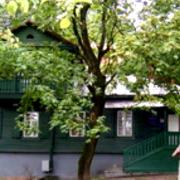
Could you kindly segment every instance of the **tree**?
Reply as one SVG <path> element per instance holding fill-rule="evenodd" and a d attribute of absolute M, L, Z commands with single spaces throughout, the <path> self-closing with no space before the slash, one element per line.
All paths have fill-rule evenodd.
<path fill-rule="evenodd" d="M 141 25 L 139 31 L 135 34 L 128 34 L 123 41 L 123 43 L 121 39 L 118 45 L 121 50 L 119 55 L 123 55 L 124 59 L 128 59 L 123 62 L 123 68 L 125 68 L 124 73 L 126 70 L 126 75 L 132 75 L 136 77 L 136 83 L 129 83 L 129 87 L 138 94 L 140 94 L 142 90 L 142 87 L 148 86 L 149 83 L 153 83 L 153 84 L 163 88 L 166 92 L 166 95 L 159 101 L 163 101 L 166 105 L 170 107 L 179 114 L 180 111 L 179 90 L 180 79 L 178 75 L 180 71 L 179 51 L 180 47 L 179 42 L 179 37 L 180 33 L 179 24 L 178 20 L 180 16 L 179 8 L 180 4 L 180 1 L 168 1 L 166 5 L 162 1 L 158 1 L 153 3 L 148 7 L 144 8 L 144 13 L 142 16 L 142 20 Z M 124 46 L 124 41 L 127 43 Z"/>
<path fill-rule="evenodd" d="M 71 46 L 75 51 L 74 55 L 59 50 L 59 44 L 52 45 L 50 48 L 32 48 L 20 45 L 9 31 L 2 32 L 1 37 L 6 39 L 8 43 L 1 43 L 1 58 L 0 62 L 1 68 L 0 73 L 1 77 L 10 76 L 21 73 L 25 79 L 31 79 L 31 86 L 26 91 L 23 97 L 21 111 L 23 112 L 32 107 L 33 102 L 39 100 L 42 105 L 52 113 L 51 124 L 52 128 L 59 125 L 62 132 L 67 131 L 69 129 L 74 129 L 78 130 L 86 125 L 86 140 L 79 162 L 78 176 L 80 180 L 86 180 L 90 179 L 90 168 L 100 134 L 108 130 L 104 123 L 103 113 L 105 100 L 105 91 L 110 85 L 115 86 L 119 80 L 125 84 L 137 94 L 138 99 L 142 100 L 141 92 L 151 82 L 166 89 L 168 95 L 164 97 L 164 102 L 176 110 L 179 110 L 179 90 L 178 92 L 180 66 L 179 57 L 179 24 L 178 20 L 179 14 L 179 1 L 175 0 L 169 0 L 166 2 L 159 0 L 145 5 L 140 17 L 141 25 L 136 26 L 130 15 L 133 11 L 130 1 L 124 0 L 120 1 L 116 0 L 71 0 L 67 1 L 61 0 L 12 0 L 2 7 L 8 12 L 13 27 L 28 19 L 34 22 L 41 29 L 52 33 L 58 37 L 59 42 Z M 81 112 L 88 109 L 89 111 L 89 117 L 82 121 L 78 121 Z M 132 74 L 137 80 L 131 84 L 126 77 Z M 88 90 L 82 95 L 85 86 Z M 171 72 L 175 65 L 175 71 Z M 153 97 L 147 96 L 149 100 Z"/>

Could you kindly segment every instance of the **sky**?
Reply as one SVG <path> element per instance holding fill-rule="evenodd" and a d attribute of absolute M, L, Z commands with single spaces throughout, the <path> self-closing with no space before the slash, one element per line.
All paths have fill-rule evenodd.
<path fill-rule="evenodd" d="M 151 2 L 151 0 L 146 0 L 148 1 L 144 0 L 128 0 L 129 4 L 130 2 L 134 10 L 133 11 L 130 15 L 129 17 L 134 20 L 135 20 L 135 26 L 137 27 L 140 23 L 141 22 L 139 17 L 138 16 L 139 12 L 142 10 L 145 5 L 149 5 Z"/>

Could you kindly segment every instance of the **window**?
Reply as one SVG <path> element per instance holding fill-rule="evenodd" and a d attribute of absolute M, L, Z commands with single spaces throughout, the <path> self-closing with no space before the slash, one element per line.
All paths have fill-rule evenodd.
<path fill-rule="evenodd" d="M 169 114 L 168 117 L 168 131 L 171 132 L 179 132 L 180 130 L 180 120 L 178 115 L 174 114 Z"/>
<path fill-rule="evenodd" d="M 69 136 L 72 137 L 84 137 L 85 131 L 84 127 L 83 129 L 79 130 L 73 130 L 73 129 L 69 131 Z"/>
<path fill-rule="evenodd" d="M 122 110 L 118 110 L 117 113 L 117 136 L 120 137 L 128 137 L 132 136 L 132 111 L 128 110 L 129 111 Z"/>
<path fill-rule="evenodd" d="M 29 34 L 25 37 L 30 40 L 34 39 L 34 36 L 31 34 Z"/>
<path fill-rule="evenodd" d="M 39 113 L 37 112 L 27 112 L 24 116 L 25 130 L 23 132 L 23 137 L 24 137 L 28 138 L 26 137 L 34 138 L 38 137 L 38 133 L 39 121 Z"/>
<path fill-rule="evenodd" d="M 85 127 L 83 124 L 83 128 L 82 128 L 79 130 L 77 130 L 73 129 L 69 130 L 69 136 L 72 137 L 84 137 L 85 135 Z M 77 121 L 81 121 L 85 120 L 86 116 L 86 113 L 84 112 L 79 116 L 81 117 L 77 118 Z"/>

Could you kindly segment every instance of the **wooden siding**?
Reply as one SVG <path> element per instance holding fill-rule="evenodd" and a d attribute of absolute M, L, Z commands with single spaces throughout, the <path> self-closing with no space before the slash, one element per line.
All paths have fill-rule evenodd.
<path fill-rule="evenodd" d="M 49 47 L 49 42 L 57 42 L 54 38 L 49 35 L 44 33 L 39 30 L 38 30 L 34 27 L 29 26 L 25 26 L 23 27 L 22 27 L 18 29 L 13 32 L 15 35 L 16 36 L 20 39 L 21 42 L 25 43 L 29 43 L 30 45 L 37 46 L 48 45 Z"/>
<path fill-rule="evenodd" d="M 2 137 L 2 133 L 3 127 L 2 129 L 3 125 L 2 123 L 3 121 L 3 117 L 2 108 L 0 108 L 0 138 Z"/>
<path fill-rule="evenodd" d="M 39 138 L 23 138 L 20 129 L 15 128 L 16 124 L 15 119 L 18 114 L 13 106 L 8 107 L 1 107 L 0 115 L 1 119 L 2 136 L 0 140 L 0 152 L 49 152 L 51 147 L 52 133 L 49 129 L 49 124 L 50 116 L 46 113 L 40 113 L 40 123 L 39 125 L 41 134 L 40 132 Z M 100 138 L 97 148 L 97 153 L 121 153 L 124 148 L 128 146 L 137 142 L 138 140 L 133 137 L 116 137 L 116 110 L 106 110 L 105 114 L 107 117 L 107 124 L 111 129 L 111 131 L 105 134 Z M 55 152 L 76 153 L 81 152 L 84 141 L 84 138 L 70 137 L 66 134 L 61 134 L 57 128 L 56 130 L 55 148 Z"/>
<path fill-rule="evenodd" d="M 8 89 L 11 93 L 0 93 L 0 152 L 49 152 L 51 148 L 52 144 L 52 133 L 49 129 L 49 123 L 50 117 L 45 113 L 40 113 L 40 133 L 38 138 L 23 138 L 22 133 L 19 129 L 15 128 L 16 124 L 15 119 L 18 114 L 14 105 L 18 104 L 23 91 L 19 91 L 22 87 L 12 83 L 13 81 L 9 82 L 5 89 L 1 89 L 3 91 Z M 116 128 L 117 109 L 109 109 L 104 111 L 104 115 L 107 117 L 106 124 L 111 130 L 107 133 L 103 134 L 99 141 L 97 148 L 97 153 L 122 153 L 123 149 L 133 144 L 138 142 L 143 139 L 152 132 L 153 128 L 150 129 L 148 125 L 145 121 L 149 113 L 140 111 L 134 111 L 133 116 L 133 137 L 117 137 L 116 132 L 117 126 Z M 49 42 L 57 42 L 55 38 L 46 33 L 44 33 L 34 27 L 30 26 L 22 26 L 14 31 L 14 33 L 22 42 L 27 43 L 34 46 L 44 46 L 49 45 Z M 55 143 L 54 152 L 77 153 L 81 151 L 84 142 L 84 138 L 70 137 L 66 134 L 61 133 L 56 127 L 55 132 Z M 59 48 L 70 50 L 66 47 L 62 45 L 63 46 Z M 126 99 L 133 99 L 129 95 Z M 158 133 L 154 129 L 153 133 Z"/>

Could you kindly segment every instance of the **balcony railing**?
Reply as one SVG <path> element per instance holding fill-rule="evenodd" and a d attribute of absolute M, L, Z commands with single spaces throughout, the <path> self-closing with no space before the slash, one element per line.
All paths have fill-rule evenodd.
<path fill-rule="evenodd" d="M 26 88 L 29 84 L 29 81 L 28 80 L 20 79 L 14 79 L 10 80 L 0 80 L 0 94 L 4 94 L 23 93 Z"/>
<path fill-rule="evenodd" d="M 126 167 L 141 159 L 142 159 L 161 149 L 162 148 L 174 148 L 180 144 L 180 132 L 163 132 L 155 136 L 145 140 L 128 148 L 124 150 L 124 167 Z"/>

